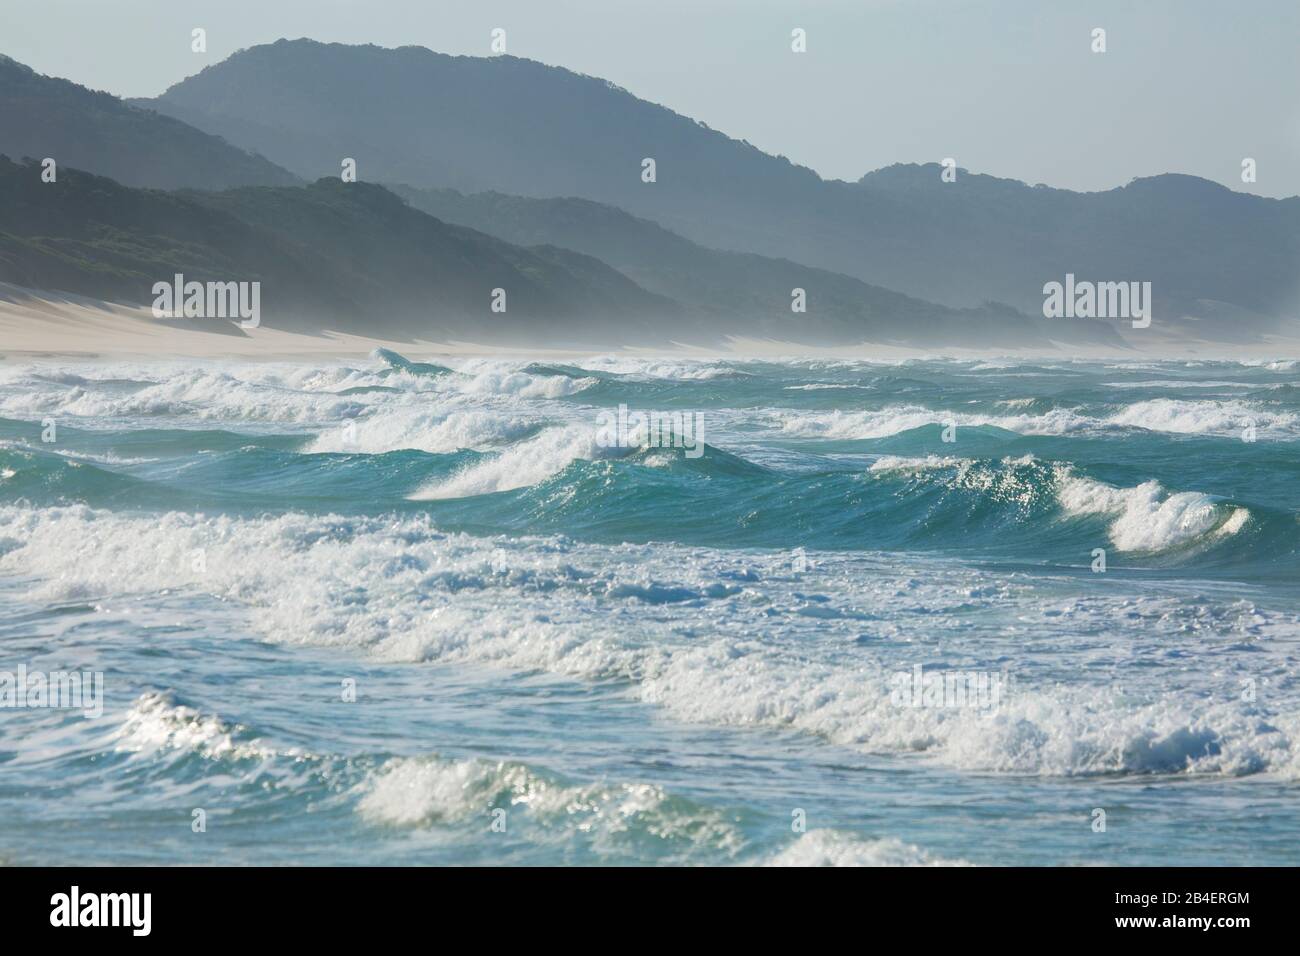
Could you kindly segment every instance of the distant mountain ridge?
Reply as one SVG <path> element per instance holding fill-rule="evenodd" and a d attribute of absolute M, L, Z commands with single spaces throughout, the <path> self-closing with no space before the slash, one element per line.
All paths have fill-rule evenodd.
<path fill-rule="evenodd" d="M 263 154 L 302 176 L 336 174 L 342 157 L 357 158 L 362 179 L 472 192 L 493 191 L 533 198 L 578 197 L 614 205 L 713 248 L 752 252 L 837 272 L 917 297 L 959 307 L 1001 300 L 1033 315 L 1042 308 L 1042 286 L 1069 273 L 1099 281 L 1151 281 L 1158 322 L 1204 335 L 1207 320 L 1230 311 L 1234 326 L 1210 331 L 1235 336 L 1260 334 L 1300 313 L 1300 198 L 1276 200 L 1239 193 L 1194 177 L 1161 175 L 1100 193 L 1076 193 L 959 171 L 955 182 L 942 182 L 938 165 L 889 167 L 851 183 L 821 180 L 813 171 L 768 154 L 599 79 L 513 57 L 452 57 L 416 47 L 393 49 L 285 40 L 241 51 L 170 88 L 149 105 Z M 657 182 L 641 182 L 641 161 L 655 158 Z"/>
<path fill-rule="evenodd" d="M 969 347 L 1048 346 L 1050 342 L 1125 345 L 1111 327 L 1098 321 L 1049 322 L 994 303 L 960 310 L 941 307 L 839 274 L 751 253 L 724 252 L 707 248 L 614 207 L 582 199 L 534 199 L 494 193 L 463 194 L 457 191 L 392 186 L 393 191 L 424 211 L 446 221 L 468 226 L 524 246 L 547 242 L 599 257 L 651 291 L 689 304 L 722 329 L 740 329 L 752 336 L 789 339 L 795 333 L 799 341 L 813 344 L 846 342 L 854 332 L 867 341 L 915 344 L 939 343 Z M 791 291 L 800 288 L 806 296 L 807 312 L 791 314 Z"/>
<path fill-rule="evenodd" d="M 70 81 L 42 75 L 0 54 L 0 153 L 17 158 L 54 159 L 59 166 L 93 171 L 127 185 L 166 188 L 196 187 L 218 189 L 246 185 L 290 185 L 301 180 L 267 160 L 167 116 L 129 104 L 110 94 L 92 91 Z"/>

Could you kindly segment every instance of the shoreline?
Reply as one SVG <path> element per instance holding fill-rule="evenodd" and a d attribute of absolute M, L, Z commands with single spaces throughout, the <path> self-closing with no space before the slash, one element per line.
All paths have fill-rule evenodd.
<path fill-rule="evenodd" d="M 569 359 L 600 355 L 675 356 L 705 360 L 809 358 L 895 362 L 923 359 L 985 360 L 996 358 L 1012 359 L 1166 361 L 1184 360 L 1269 361 L 1300 359 L 1300 338 L 1240 345 L 1198 341 L 1156 341 L 1149 349 L 1086 348 L 1069 344 L 1053 350 L 951 347 L 926 348 L 869 342 L 839 346 L 812 346 L 786 341 L 729 336 L 726 348 L 674 344 L 668 346 L 576 349 L 425 340 L 402 341 L 328 330 L 309 333 L 262 327 L 244 330 L 231 321 L 213 329 L 202 326 L 219 320 L 162 321 L 154 318 L 148 307 L 127 305 L 73 294 L 30 289 L 0 282 L 0 363 L 48 359 L 78 361 L 134 359 L 226 359 L 284 361 L 308 358 L 364 358 L 380 347 L 414 359 L 479 356 Z"/>

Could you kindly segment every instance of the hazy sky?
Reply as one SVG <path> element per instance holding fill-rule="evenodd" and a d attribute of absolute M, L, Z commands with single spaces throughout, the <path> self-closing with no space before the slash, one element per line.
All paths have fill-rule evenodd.
<path fill-rule="evenodd" d="M 937 161 L 949 156 L 970 170 L 1082 190 L 1103 189 L 1158 172 L 1187 172 L 1273 197 L 1300 193 L 1300 0 L 812 0 L 532 0 L 449 2 L 410 0 L 0 0 L 0 51 L 43 72 L 126 96 L 149 96 L 241 48 L 285 37 L 392 46 L 417 44 L 447 53 L 487 55 L 492 27 L 506 28 L 509 52 L 611 80 L 635 93 L 834 178 L 852 179 L 891 162 Z M 198 25 L 208 30 L 208 53 L 190 52 L 190 31 Z M 795 26 L 807 30 L 808 53 L 792 54 L 789 35 Z M 1257 160 L 1258 182 L 1240 182 L 1242 158 Z M 1091 52 L 1091 31 L 1106 29 L 1107 53 Z"/>

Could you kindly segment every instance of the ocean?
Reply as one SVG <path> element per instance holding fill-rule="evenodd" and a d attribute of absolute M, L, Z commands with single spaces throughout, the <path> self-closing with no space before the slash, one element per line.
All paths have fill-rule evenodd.
<path fill-rule="evenodd" d="M 368 358 L 283 361 L 10 359 L 0 365 L 0 862 L 24 864 L 955 864 L 1294 865 L 1300 862 L 1300 365 L 1293 361 L 737 360 L 604 356 L 562 364 L 491 357 L 415 361 L 381 350 Z M 33 694 L 17 673 L 100 675 L 102 713 Z M 650 444 L 600 426 L 653 413 L 666 424 Z"/>

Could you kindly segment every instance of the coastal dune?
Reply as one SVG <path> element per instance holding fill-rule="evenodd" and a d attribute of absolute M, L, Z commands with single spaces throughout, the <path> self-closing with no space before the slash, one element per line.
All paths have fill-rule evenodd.
<path fill-rule="evenodd" d="M 235 322 L 211 319 L 157 320 L 149 308 L 105 301 L 69 293 L 28 289 L 0 282 L 0 352 L 7 356 L 45 354 L 88 357 L 114 355 L 218 357 L 223 356 L 262 357 L 298 355 L 365 355 L 377 347 L 404 348 L 410 351 L 475 352 L 493 351 L 482 346 L 399 342 L 325 330 L 313 335 L 265 327 L 243 329 Z"/>

